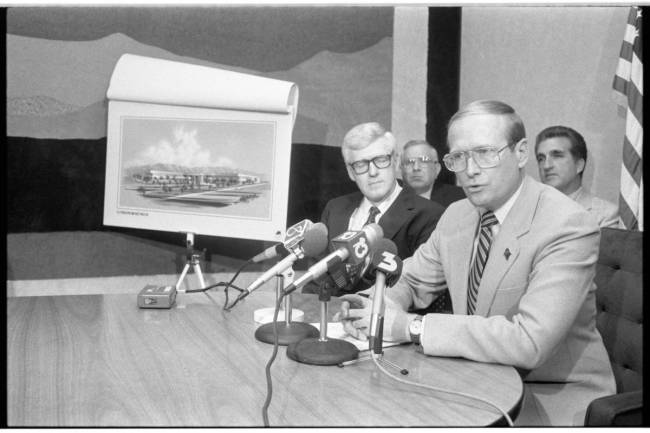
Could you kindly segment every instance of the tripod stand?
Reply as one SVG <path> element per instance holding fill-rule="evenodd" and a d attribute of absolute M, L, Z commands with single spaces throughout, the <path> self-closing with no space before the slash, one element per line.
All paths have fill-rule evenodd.
<path fill-rule="evenodd" d="M 180 276 L 176 284 L 176 291 L 180 293 L 184 293 L 186 289 L 181 289 L 181 285 L 191 265 L 199 281 L 201 290 L 206 287 L 200 265 L 200 253 L 194 250 L 194 233 L 186 233 L 186 263 Z"/>

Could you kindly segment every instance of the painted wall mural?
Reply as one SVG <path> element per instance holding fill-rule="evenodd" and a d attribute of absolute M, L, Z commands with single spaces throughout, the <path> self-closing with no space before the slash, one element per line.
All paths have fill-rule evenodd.
<path fill-rule="evenodd" d="M 300 87 L 299 115 L 293 134 L 293 142 L 339 146 L 343 135 L 354 124 L 373 119 L 390 126 L 392 81 L 392 8 L 280 7 L 223 7 L 81 8 L 13 8 L 7 12 L 7 132 L 8 136 L 65 139 L 96 139 L 106 136 L 106 89 L 115 63 L 122 54 L 129 53 L 225 69 L 294 82 Z"/>

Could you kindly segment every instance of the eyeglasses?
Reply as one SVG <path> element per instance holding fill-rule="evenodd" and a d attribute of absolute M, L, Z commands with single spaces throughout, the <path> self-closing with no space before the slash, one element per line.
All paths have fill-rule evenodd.
<path fill-rule="evenodd" d="M 481 168 L 491 168 L 500 164 L 500 152 L 510 145 L 509 143 L 500 148 L 497 148 L 493 146 L 485 146 L 466 151 L 459 151 L 450 153 L 444 156 L 443 161 L 448 170 L 455 172 L 463 172 L 467 167 L 467 162 L 469 157 L 471 156 L 475 163 Z"/>
<path fill-rule="evenodd" d="M 421 156 L 419 157 L 413 158 L 409 158 L 404 160 L 403 163 L 406 167 L 413 168 L 418 161 L 421 164 L 431 164 L 429 163 L 436 164 L 440 162 L 436 160 L 434 160 L 428 156 Z"/>
<path fill-rule="evenodd" d="M 370 160 L 365 159 L 352 162 L 353 163 L 348 164 L 353 170 L 355 174 L 360 175 L 368 172 L 370 161 L 379 169 L 387 168 L 391 165 L 392 153 L 391 154 L 383 155 L 378 156 Z"/>

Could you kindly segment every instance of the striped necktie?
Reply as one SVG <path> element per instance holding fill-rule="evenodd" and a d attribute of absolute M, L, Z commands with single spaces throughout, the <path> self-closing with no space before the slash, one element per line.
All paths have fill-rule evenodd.
<path fill-rule="evenodd" d="M 369 214 L 364 226 L 373 223 L 375 223 L 375 219 L 376 217 L 380 212 L 378 208 L 374 206 L 372 206 L 369 211 Z"/>
<path fill-rule="evenodd" d="M 488 259 L 492 238 L 492 232 L 491 227 L 499 222 L 498 221 L 492 211 L 487 211 L 481 216 L 479 238 L 473 264 L 469 276 L 468 282 L 467 313 L 469 315 L 474 314 L 477 302 L 478 290 L 485 265 Z"/>

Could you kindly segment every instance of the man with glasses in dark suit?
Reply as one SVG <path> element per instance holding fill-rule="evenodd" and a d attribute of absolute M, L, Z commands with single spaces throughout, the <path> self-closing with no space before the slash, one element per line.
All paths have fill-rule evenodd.
<path fill-rule="evenodd" d="M 401 166 L 402 178 L 406 185 L 414 190 L 417 194 L 426 199 L 429 199 L 441 205 L 445 208 L 453 202 L 465 198 L 462 188 L 437 181 L 438 176 L 441 170 L 441 166 L 436 149 L 424 140 L 411 140 L 403 145 L 401 157 Z"/>
<path fill-rule="evenodd" d="M 360 188 L 358 192 L 335 198 L 327 203 L 322 214 L 321 221 L 327 226 L 329 240 L 348 230 L 359 230 L 368 223 L 377 223 L 383 228 L 384 238 L 392 240 L 396 244 L 399 257 L 403 259 L 411 256 L 421 243 L 427 240 L 444 210 L 440 205 L 417 196 L 412 189 L 402 188 L 397 182 L 397 175 L 399 168 L 399 159 L 396 153 L 396 140 L 392 133 L 375 121 L 354 126 L 344 137 L 342 147 L 342 155 L 350 178 Z M 346 288 L 347 291 L 354 292 L 368 288 L 371 284 L 361 278 L 353 287 Z"/>

